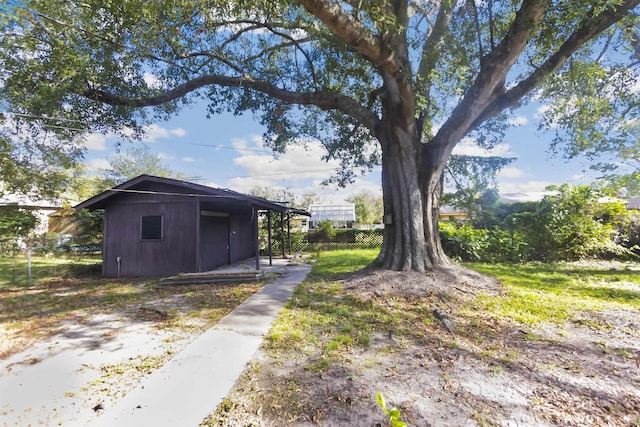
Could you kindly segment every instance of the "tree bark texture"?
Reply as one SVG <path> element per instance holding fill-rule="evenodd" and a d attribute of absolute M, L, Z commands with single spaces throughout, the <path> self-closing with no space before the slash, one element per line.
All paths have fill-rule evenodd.
<path fill-rule="evenodd" d="M 384 75 L 383 115 L 376 133 L 382 149 L 382 178 L 384 213 L 384 244 L 375 263 L 384 269 L 425 271 L 450 262 L 442 250 L 438 232 L 438 226 L 440 190 L 439 179 L 441 172 L 428 170 L 429 164 L 424 161 L 423 147 L 416 126 L 415 116 L 409 87 L 403 85 L 403 80 Z M 446 160 L 440 159 L 439 163 L 444 167 Z"/>

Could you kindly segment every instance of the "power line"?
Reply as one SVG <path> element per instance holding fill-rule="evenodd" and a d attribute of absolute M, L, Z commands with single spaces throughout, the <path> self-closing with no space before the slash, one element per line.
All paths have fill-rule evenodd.
<path fill-rule="evenodd" d="M 264 154 L 271 154 L 273 152 L 267 148 L 246 148 L 227 146 L 220 144 L 189 143 L 183 143 L 186 145 L 191 145 L 231 150 L 240 151 L 256 152 Z M 72 119 L 42 115 L 37 115 L 5 111 L 0 113 L 1 114 L 11 115 L 23 117 L 43 120 L 62 121 L 80 123 L 89 126 L 89 122 Z M 43 124 L 44 127 L 80 131 L 88 131 L 88 129 L 75 128 L 71 127 L 53 125 Z"/>
<path fill-rule="evenodd" d="M 5 112 L 0 112 L 0 114 L 4 114 L 24 117 L 31 118 L 50 120 L 60 121 L 73 122 L 85 124 L 89 124 L 85 121 L 78 120 L 59 117 L 55 117 L 43 115 L 37 115 L 21 113 L 14 112 L 8 111 L 3 111 Z"/>
<path fill-rule="evenodd" d="M 328 169 L 319 169 L 299 171 L 284 172 L 280 172 L 267 174 L 253 175 L 239 176 L 227 177 L 222 179 L 244 178 L 265 177 L 269 176 L 288 175 L 293 175 L 309 173 L 318 172 L 326 172 L 333 171 L 335 172 L 339 169 L 335 168 Z"/>
<path fill-rule="evenodd" d="M 265 154 L 271 153 L 273 152 L 266 148 L 258 149 L 260 148 L 251 149 L 253 148 L 242 148 L 230 146 L 220 145 L 209 144 L 197 143 L 187 143 L 185 144 L 191 145 L 207 147 L 233 150 L 242 151 L 257 152 Z"/>

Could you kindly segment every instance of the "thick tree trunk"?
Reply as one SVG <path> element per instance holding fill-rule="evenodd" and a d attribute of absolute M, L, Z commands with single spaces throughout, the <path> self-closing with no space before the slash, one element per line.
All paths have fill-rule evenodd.
<path fill-rule="evenodd" d="M 382 179 L 385 229 L 383 246 L 375 264 L 387 269 L 423 271 L 451 263 L 442 250 L 438 232 L 439 203 L 441 190 L 440 185 L 441 170 L 431 170 L 438 162 L 424 162 L 423 147 L 411 125 L 405 126 L 407 119 L 390 114 L 384 116 L 378 136 L 382 149 Z"/>
<path fill-rule="evenodd" d="M 419 165 L 416 158 L 413 136 L 391 123 L 383 123 L 384 128 L 379 136 L 382 148 L 383 173 L 382 177 L 384 216 L 385 224 L 383 246 L 377 261 L 384 269 L 401 270 L 413 270 L 424 271 L 432 266 L 429 259 L 424 237 L 423 202 L 419 184 Z"/>
<path fill-rule="evenodd" d="M 383 81 L 382 94 L 382 116 L 375 132 L 382 148 L 382 179 L 384 214 L 384 237 L 382 249 L 375 263 L 385 269 L 425 271 L 449 263 L 440 243 L 438 228 L 440 189 L 440 177 L 448 156 L 446 150 L 426 150 L 426 146 L 421 142 L 422 134 L 416 118 L 415 99 L 407 43 L 398 43 L 395 53 L 397 61 L 402 64 L 399 70 L 392 72 L 384 69 L 380 70 Z"/>
<path fill-rule="evenodd" d="M 424 211 L 425 231 L 425 238 L 427 247 L 429 251 L 429 258 L 434 266 L 439 266 L 450 265 L 451 261 L 444 252 L 439 235 L 438 225 L 440 210 L 440 199 L 443 191 L 442 184 L 442 175 L 449 155 L 441 152 L 435 152 L 431 150 L 429 145 L 422 145 L 421 165 L 423 172 L 421 183 L 425 205 Z"/>

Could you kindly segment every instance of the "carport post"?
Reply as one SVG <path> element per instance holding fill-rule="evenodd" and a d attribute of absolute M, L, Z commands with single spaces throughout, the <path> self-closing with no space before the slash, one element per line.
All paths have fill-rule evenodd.
<path fill-rule="evenodd" d="M 272 232 L 271 228 L 272 226 L 271 221 L 270 210 L 267 210 L 268 226 L 268 243 L 269 261 L 269 265 L 272 266 Z"/>
<path fill-rule="evenodd" d="M 280 212 L 280 223 L 281 235 L 281 239 L 282 259 L 286 258 L 285 247 L 285 243 L 284 224 L 284 212 Z"/>
<path fill-rule="evenodd" d="M 288 250 L 290 256 L 292 253 L 291 234 L 290 224 L 291 216 L 290 214 L 287 214 L 287 230 Z"/>
<path fill-rule="evenodd" d="M 254 229 L 255 253 L 255 256 L 256 270 L 260 271 L 260 255 L 259 250 L 260 252 L 259 231 L 259 215 L 258 211 L 254 206 L 254 220 L 255 224 Z"/>

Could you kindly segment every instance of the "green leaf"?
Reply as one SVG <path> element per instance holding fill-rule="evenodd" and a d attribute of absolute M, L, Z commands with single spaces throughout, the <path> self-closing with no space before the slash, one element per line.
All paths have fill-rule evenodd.
<path fill-rule="evenodd" d="M 390 418 L 395 419 L 399 418 L 400 417 L 400 413 L 399 409 L 398 409 L 394 407 L 389 412 L 389 414 Z"/>
<path fill-rule="evenodd" d="M 380 392 L 377 392 L 376 397 L 377 402 L 379 406 L 388 417 L 389 413 L 389 412 L 386 407 L 386 402 L 383 396 Z"/>

